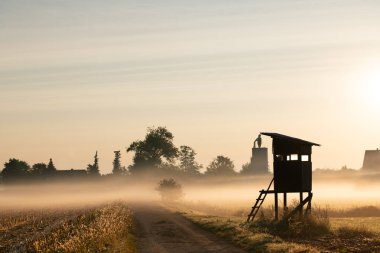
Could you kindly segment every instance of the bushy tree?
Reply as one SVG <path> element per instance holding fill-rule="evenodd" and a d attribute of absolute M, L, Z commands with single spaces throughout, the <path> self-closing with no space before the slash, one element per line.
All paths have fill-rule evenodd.
<path fill-rule="evenodd" d="M 227 157 L 220 155 L 212 161 L 207 168 L 206 174 L 211 175 L 222 176 L 229 175 L 233 175 L 237 173 L 234 170 L 234 165 L 231 159 Z"/>
<path fill-rule="evenodd" d="M 47 169 L 47 165 L 44 163 L 37 163 L 32 166 L 32 174 L 37 175 L 44 175 L 46 173 Z"/>
<path fill-rule="evenodd" d="M 31 169 L 29 165 L 24 161 L 19 160 L 12 158 L 14 159 L 9 159 L 9 161 L 4 164 L 4 168 L 1 173 L 3 178 L 4 182 L 8 182 L 17 180 L 24 179 L 27 177 L 30 172 Z"/>
<path fill-rule="evenodd" d="M 164 179 L 160 181 L 158 185 L 157 190 L 161 196 L 162 200 L 167 201 L 176 201 L 180 199 L 183 195 L 182 186 L 176 182 L 173 178 L 169 178 L 171 179 Z"/>
<path fill-rule="evenodd" d="M 87 172 L 89 175 L 98 176 L 100 175 L 99 169 L 98 158 L 98 153 L 96 150 L 96 153 L 94 157 L 94 163 L 92 164 L 88 164 L 87 168 Z"/>
<path fill-rule="evenodd" d="M 180 146 L 179 155 L 180 167 L 186 174 L 193 175 L 198 175 L 200 174 L 200 170 L 202 167 L 202 165 L 199 165 L 195 160 L 196 152 L 191 147 L 187 146 Z"/>
<path fill-rule="evenodd" d="M 148 128 L 147 133 L 144 140 L 139 140 L 134 142 L 127 148 L 127 152 L 135 152 L 133 159 L 133 164 L 129 168 L 132 173 L 140 171 L 143 169 L 150 169 L 155 167 L 159 167 L 163 162 L 165 160 L 171 164 L 178 155 L 178 150 L 173 143 L 173 134 L 164 127 L 159 127 L 155 128 Z"/>
<path fill-rule="evenodd" d="M 251 174 L 253 174 L 254 170 L 253 172 L 251 163 L 246 163 L 242 165 L 242 171 L 241 169 L 240 174 L 246 175 Z"/>

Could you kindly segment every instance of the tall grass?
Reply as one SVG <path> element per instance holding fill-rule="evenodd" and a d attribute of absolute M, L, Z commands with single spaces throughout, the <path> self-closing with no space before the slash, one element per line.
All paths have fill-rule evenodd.
<path fill-rule="evenodd" d="M 121 251 L 126 252 L 134 252 L 133 238 L 131 234 L 132 224 L 132 213 L 124 203 L 115 203 L 103 207 L 92 212 L 78 216 L 75 220 L 70 220 L 51 233 L 35 241 L 29 245 L 29 251 L 40 252 L 108 252 L 110 251 L 117 252 Z"/>
<path fill-rule="evenodd" d="M 50 209 L 36 209 L 0 211 L 0 252 L 111 252 L 135 252 L 134 239 L 131 233 L 133 224 L 131 211 L 122 201 L 109 204 L 82 208 Z"/>
<path fill-rule="evenodd" d="M 246 226 L 248 229 L 254 232 L 263 232 L 278 236 L 282 238 L 291 239 L 307 239 L 314 238 L 326 235 L 331 233 L 331 226 L 327 215 L 309 215 L 295 218 L 288 222 L 282 221 L 283 220 L 277 221 L 267 217 L 262 213 L 261 213 L 256 221 L 252 223 L 247 223 Z"/>

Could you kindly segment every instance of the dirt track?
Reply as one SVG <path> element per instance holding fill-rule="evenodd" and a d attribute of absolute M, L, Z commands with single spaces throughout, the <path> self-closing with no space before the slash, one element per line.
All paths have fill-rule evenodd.
<path fill-rule="evenodd" d="M 137 225 L 137 241 L 139 252 L 144 253 L 212 253 L 216 252 L 221 253 L 244 253 L 245 251 L 239 249 L 227 243 L 213 235 L 199 228 L 178 214 L 172 212 L 158 205 L 151 204 L 149 205 L 135 205 L 134 208 Z"/>

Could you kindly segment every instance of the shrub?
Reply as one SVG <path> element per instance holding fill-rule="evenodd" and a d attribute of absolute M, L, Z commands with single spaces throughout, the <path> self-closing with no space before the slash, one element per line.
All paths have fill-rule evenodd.
<path fill-rule="evenodd" d="M 158 186 L 157 190 L 161 196 L 162 200 L 165 201 L 176 201 L 180 199 L 183 195 L 182 188 L 182 186 L 176 182 L 173 178 L 169 178 L 171 179 L 164 179 L 160 181 Z"/>

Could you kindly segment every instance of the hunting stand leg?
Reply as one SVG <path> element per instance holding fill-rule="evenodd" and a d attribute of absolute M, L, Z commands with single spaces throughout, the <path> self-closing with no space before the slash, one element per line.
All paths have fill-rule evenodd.
<path fill-rule="evenodd" d="M 277 222 L 279 217 L 278 206 L 278 194 L 277 192 L 273 195 L 275 195 L 275 208 L 274 206 L 275 210 L 275 219 Z"/>
<path fill-rule="evenodd" d="M 308 192 L 308 198 L 310 199 L 306 208 L 305 214 L 308 215 L 312 214 L 311 213 L 312 205 L 312 193 L 310 192 Z"/>
<path fill-rule="evenodd" d="M 284 213 L 285 216 L 288 210 L 287 205 L 287 194 L 288 193 L 284 192 L 284 197 L 283 201 L 284 209 L 283 211 Z"/>
<path fill-rule="evenodd" d="M 301 209 L 299 211 L 299 217 L 302 218 L 303 214 L 303 207 L 301 207 Z M 300 203 L 302 203 L 303 199 L 303 192 L 300 192 Z"/>

